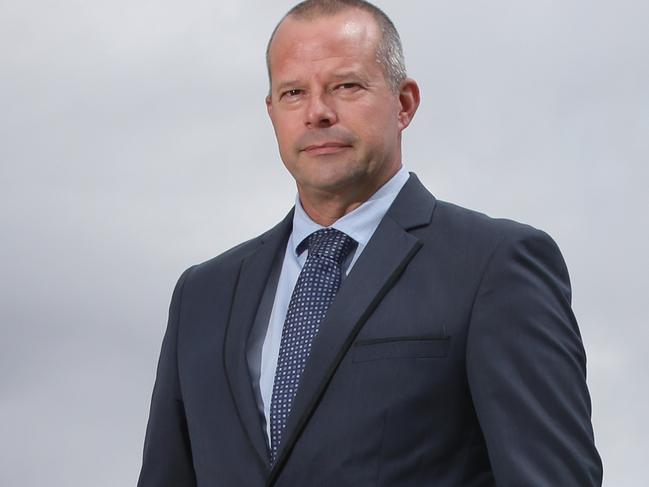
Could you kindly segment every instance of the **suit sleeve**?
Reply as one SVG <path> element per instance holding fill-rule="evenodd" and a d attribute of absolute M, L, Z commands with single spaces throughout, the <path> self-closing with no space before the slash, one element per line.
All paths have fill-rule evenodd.
<path fill-rule="evenodd" d="M 474 406 L 484 435 L 496 484 L 500 487 L 602 486 L 602 463 L 595 447 L 591 420 L 591 404 L 586 382 L 586 358 L 577 323 L 571 309 L 571 293 L 568 273 L 559 249 L 551 238 L 541 231 L 526 227 L 504 238 L 494 252 L 485 270 L 473 307 L 467 345 L 467 373 Z"/>
<path fill-rule="evenodd" d="M 180 311 L 184 282 L 191 268 L 183 273 L 175 287 L 170 305 L 168 323 L 162 344 L 152 396 L 149 416 L 144 443 L 143 461 L 137 487 L 189 487 L 196 486 L 196 482 L 184 408 L 179 382 L 176 346 Z"/>

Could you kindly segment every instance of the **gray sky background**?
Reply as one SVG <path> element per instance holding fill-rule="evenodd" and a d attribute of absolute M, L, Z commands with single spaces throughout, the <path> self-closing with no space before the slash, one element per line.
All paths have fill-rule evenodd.
<path fill-rule="evenodd" d="M 291 208 L 296 188 L 279 158 L 263 100 L 267 87 L 263 55 L 268 35 L 291 1 L 161 1 L 3 0 L 0 11 L 0 485 L 10 487 L 107 487 L 135 485 L 140 466 L 146 421 L 170 295 L 178 275 L 185 269 L 271 227 Z M 529 223 L 550 233 L 561 247 L 572 277 L 574 307 L 586 347 L 596 440 L 605 464 L 605 486 L 620 487 L 647 485 L 647 371 L 649 263 L 648 185 L 649 123 L 649 3 L 643 0 L 433 1 L 387 0 L 377 2 L 393 19 L 402 35 L 409 73 L 418 80 L 424 97 L 418 114 L 405 135 L 405 163 L 436 196 L 480 211 Z"/>

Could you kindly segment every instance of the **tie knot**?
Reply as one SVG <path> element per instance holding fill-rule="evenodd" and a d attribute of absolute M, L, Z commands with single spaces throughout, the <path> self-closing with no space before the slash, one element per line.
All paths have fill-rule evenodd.
<path fill-rule="evenodd" d="M 332 228 L 326 228 L 313 232 L 308 238 L 308 243 L 309 255 L 316 255 L 330 259 L 341 265 L 346 257 L 354 246 L 355 240 L 339 230 Z"/>

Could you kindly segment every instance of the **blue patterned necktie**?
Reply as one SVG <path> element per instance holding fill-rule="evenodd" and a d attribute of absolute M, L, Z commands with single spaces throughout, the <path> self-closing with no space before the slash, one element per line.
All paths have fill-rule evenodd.
<path fill-rule="evenodd" d="M 317 334 L 320 323 L 340 286 L 342 277 L 342 263 L 356 242 L 344 233 L 332 228 L 325 228 L 312 233 L 308 238 L 308 256 L 298 278 L 290 300 L 282 332 L 280 347 L 271 400 L 270 414 L 271 428 L 271 463 L 275 462 L 277 453 L 301 376 L 308 358 L 313 340 Z"/>

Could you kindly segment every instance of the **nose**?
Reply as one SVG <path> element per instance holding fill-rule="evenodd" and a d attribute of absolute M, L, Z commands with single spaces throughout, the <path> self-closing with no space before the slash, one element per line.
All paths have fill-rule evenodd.
<path fill-rule="evenodd" d="M 326 93 L 312 93 L 309 99 L 306 116 L 306 125 L 310 128 L 320 128 L 332 126 L 337 122 L 337 116 L 331 101 L 327 99 Z"/>

